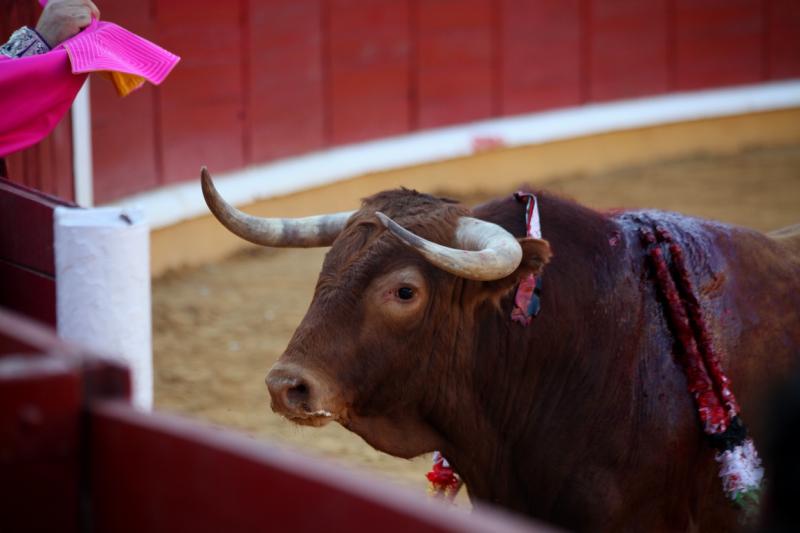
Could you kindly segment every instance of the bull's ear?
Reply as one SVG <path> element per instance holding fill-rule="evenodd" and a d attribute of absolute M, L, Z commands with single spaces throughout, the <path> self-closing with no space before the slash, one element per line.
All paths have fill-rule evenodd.
<path fill-rule="evenodd" d="M 483 287 L 486 296 L 491 297 L 502 297 L 518 285 L 521 280 L 530 274 L 537 276 L 541 275 L 552 254 L 549 243 L 545 240 L 528 237 L 519 239 L 518 240 L 522 249 L 522 259 L 519 266 L 512 274 L 501 279 L 489 282 L 484 282 Z"/>
<path fill-rule="evenodd" d="M 552 257 L 552 253 L 548 241 L 541 239 L 526 237 L 527 238 L 518 239 L 523 253 L 521 262 L 519 268 L 511 275 L 518 278 L 523 275 L 532 274 L 538 276 Z"/>

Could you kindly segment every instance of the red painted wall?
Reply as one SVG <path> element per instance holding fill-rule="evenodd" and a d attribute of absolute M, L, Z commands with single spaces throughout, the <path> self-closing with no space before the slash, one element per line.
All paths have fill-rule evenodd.
<path fill-rule="evenodd" d="M 675 40 L 675 88 L 680 89 L 695 89 L 719 86 L 752 83 L 766 79 L 765 43 L 766 39 L 765 8 L 770 3 L 762 0 L 674 0 Z"/>
<path fill-rule="evenodd" d="M 98 201 L 122 197 L 160 185 L 160 171 L 159 128 L 155 120 L 158 103 L 157 94 L 159 90 L 148 85 L 121 101 L 111 83 L 95 75 L 90 86 L 92 125 L 93 164 L 95 176 L 94 193 Z M 101 2 L 103 19 L 121 22 L 128 29 L 148 39 L 156 39 L 154 14 L 148 2 Z"/>
<path fill-rule="evenodd" d="M 404 133 L 410 130 L 410 74 L 409 61 L 411 44 L 409 2 L 393 0 L 330 0 L 326 7 L 324 26 L 327 42 L 324 48 L 324 60 L 326 67 L 326 133 L 330 143 L 339 144 Z"/>
<path fill-rule="evenodd" d="M 766 42 L 766 69 L 769 79 L 779 79 L 800 76 L 800 3 L 796 0 L 772 0 L 766 4 L 765 24 Z"/>
<path fill-rule="evenodd" d="M 221 172 L 338 145 L 474 120 L 601 101 L 789 78 L 800 76 L 800 3 L 795 0 L 322 0 L 150 1 L 106 0 L 101 3 L 104 19 L 115 21 L 181 55 L 183 59 L 161 88 L 146 88 L 120 101 L 107 82 L 95 76 L 92 86 L 95 198 L 101 203 L 166 184 L 196 179 L 201 163 Z M 72 198 L 69 123 L 65 123 L 41 146 L 9 158 L 12 178 L 66 198 Z M 35 12 L 15 10 L 14 22 Z"/>
<path fill-rule="evenodd" d="M 245 103 L 247 113 L 245 122 L 249 161 L 263 161 L 319 149 L 325 145 L 325 123 L 323 99 L 324 92 L 322 0 L 249 0 L 247 16 L 247 31 L 249 35 L 246 51 L 248 62 Z"/>
<path fill-rule="evenodd" d="M 499 96 L 502 115 L 511 115 L 550 108 L 577 105 L 584 100 L 583 89 L 581 35 L 581 0 L 503 0 L 500 4 L 499 21 L 503 30 L 498 41 L 499 51 Z"/>
<path fill-rule="evenodd" d="M 416 91 L 416 126 L 423 129 L 468 121 L 488 118 L 496 114 L 495 103 L 495 39 L 498 28 L 494 3 L 489 0 L 420 0 L 416 5 Z"/>
<path fill-rule="evenodd" d="M 588 101 L 600 101 L 656 94 L 666 92 L 669 88 L 668 44 L 668 0 L 609 0 L 590 2 L 585 13 L 588 30 L 585 38 L 588 85 Z"/>

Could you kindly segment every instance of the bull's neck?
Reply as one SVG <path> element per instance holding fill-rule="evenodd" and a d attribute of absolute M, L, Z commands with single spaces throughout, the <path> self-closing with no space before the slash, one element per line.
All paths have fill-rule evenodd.
<path fill-rule="evenodd" d="M 488 501 L 500 501 L 526 513 L 550 515 L 563 480 L 571 470 L 588 467 L 568 462 L 586 455 L 603 459 L 602 445 L 591 438 L 593 431 L 608 431 L 599 420 L 608 420 L 609 413 L 601 411 L 615 395 L 623 402 L 628 399 L 618 377 L 597 375 L 615 366 L 602 364 L 601 358 L 620 352 L 610 346 L 614 341 L 615 321 L 631 316 L 632 309 L 622 309 L 614 302 L 636 300 L 614 297 L 627 287 L 631 262 L 624 235 L 620 235 L 618 226 L 604 215 L 548 195 L 539 199 L 544 238 L 550 242 L 554 257 L 544 270 L 540 313 L 527 328 L 509 320 L 514 290 L 504 297 L 500 310 L 488 303 L 477 309 L 473 324 L 464 324 L 473 332 L 460 348 L 468 352 L 472 370 L 468 396 L 461 399 L 470 406 L 449 420 L 445 431 L 451 448 L 446 451 L 474 495 Z M 521 235 L 522 208 L 508 200 L 499 209 L 483 217 L 496 221 L 517 235 Z M 601 388 L 610 382 L 616 391 Z M 506 209 L 517 218 L 507 219 Z M 567 446 L 571 453 L 562 453 Z"/>

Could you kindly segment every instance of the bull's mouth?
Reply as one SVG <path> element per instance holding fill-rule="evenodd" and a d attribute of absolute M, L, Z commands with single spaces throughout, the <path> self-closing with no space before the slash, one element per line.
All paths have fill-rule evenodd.
<path fill-rule="evenodd" d="M 299 425 L 314 427 L 321 427 L 333 421 L 337 420 L 337 417 L 329 411 L 322 409 L 314 411 L 308 411 L 288 413 L 281 413 L 283 417 L 292 422 Z"/>

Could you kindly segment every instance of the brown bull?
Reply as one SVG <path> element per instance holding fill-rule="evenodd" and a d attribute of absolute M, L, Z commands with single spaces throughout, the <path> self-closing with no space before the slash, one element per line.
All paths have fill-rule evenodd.
<path fill-rule="evenodd" d="M 637 219 L 653 220 L 668 229 L 682 246 L 712 335 L 757 445 L 763 438 L 762 410 L 769 388 L 796 366 L 800 345 L 800 257 L 796 232 L 772 238 L 750 230 L 667 213 L 651 212 L 605 215 L 544 193 L 539 198 L 542 228 L 547 241 L 525 238 L 523 205 L 507 197 L 470 210 L 454 202 L 407 190 L 387 191 L 368 198 L 357 212 L 293 220 L 257 219 L 240 212 L 222 201 L 204 170 L 202 187 L 211 210 L 228 229 L 249 241 L 272 246 L 330 246 L 307 314 L 267 379 L 273 410 L 300 424 L 318 426 L 336 420 L 379 450 L 405 458 L 440 449 L 467 483 L 470 495 L 568 528 L 584 530 L 726 530 L 736 528 L 737 512 L 722 493 L 713 450 L 703 435 L 681 366 L 673 355 L 675 342 L 637 237 Z M 542 313 L 526 328 L 510 320 L 513 292 L 521 276 L 531 272 L 543 274 Z"/>

